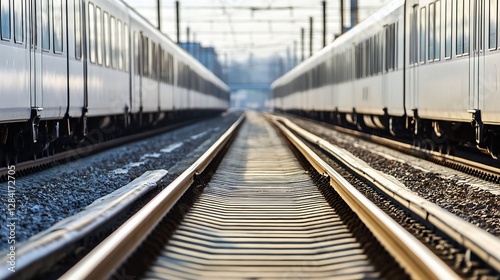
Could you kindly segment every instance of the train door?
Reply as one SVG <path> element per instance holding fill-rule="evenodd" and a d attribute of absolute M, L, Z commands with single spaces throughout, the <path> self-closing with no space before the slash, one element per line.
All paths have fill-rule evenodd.
<path fill-rule="evenodd" d="M 46 119 L 56 119 L 64 117 L 67 107 L 67 65 L 66 22 L 66 1 L 58 0 L 43 0 L 39 1 L 29 0 L 30 24 L 30 58 L 31 106 L 37 116 L 35 120 L 39 118 Z"/>
<path fill-rule="evenodd" d="M 408 39 L 408 43 L 409 49 L 407 62 L 409 66 L 406 73 L 407 77 L 405 77 L 407 83 L 406 84 L 405 95 L 406 93 L 406 103 L 407 111 L 410 115 L 410 110 L 415 110 L 418 106 L 418 69 L 419 61 L 418 57 L 419 51 L 419 14 L 419 8 L 418 1 L 407 1 L 407 5 L 406 9 L 408 14 L 408 28 L 406 34 L 409 34 Z"/>
<path fill-rule="evenodd" d="M 43 1 L 31 0 L 28 7 L 29 15 L 29 26 L 30 66 L 30 83 L 31 103 L 31 107 L 34 111 L 43 109 L 42 98 L 42 50 L 40 46 L 42 33 L 41 14 L 42 12 L 41 7 L 43 3 L 48 3 L 48 1 Z"/>
<path fill-rule="evenodd" d="M 471 18 L 470 26 L 471 28 L 470 41 L 470 47 L 471 51 L 470 56 L 470 76 L 469 105 L 469 109 L 474 110 L 480 110 L 483 106 L 482 99 L 484 99 L 486 79 L 485 66 L 485 48 L 486 44 L 485 39 L 485 28 L 486 24 L 485 19 L 485 0 L 472 0 L 469 13 Z M 464 37 L 469 36 L 465 31 Z M 468 14 L 466 10 L 464 14 Z"/>

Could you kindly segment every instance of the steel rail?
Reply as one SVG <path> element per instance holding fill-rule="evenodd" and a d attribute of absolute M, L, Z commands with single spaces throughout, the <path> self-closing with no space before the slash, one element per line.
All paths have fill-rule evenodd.
<path fill-rule="evenodd" d="M 357 137 L 381 145 L 421 158 L 468 174 L 489 181 L 500 183 L 500 168 L 471 160 L 458 156 L 440 153 L 441 152 L 425 149 L 418 149 L 414 146 L 410 144 L 380 136 L 370 134 L 342 127 L 327 124 L 329 128 L 342 133 Z M 319 125 L 325 125 L 325 123 L 318 122 L 310 119 L 298 118 L 303 120 L 310 121 Z"/>
<path fill-rule="evenodd" d="M 245 118 L 243 114 L 202 156 L 160 193 L 100 244 L 72 268 L 63 275 L 60 279 L 106 279 L 112 276 L 115 271 L 145 239 L 148 235 L 174 205 L 194 181 L 194 177 L 202 172 L 210 163 L 214 158 L 232 138 Z"/>
<path fill-rule="evenodd" d="M 53 266 L 62 258 L 73 251 L 76 243 L 93 234 L 112 220 L 116 218 L 121 212 L 131 206 L 135 201 L 141 197 L 151 189 L 167 174 L 167 170 L 155 170 L 153 171 L 148 171 L 125 186 L 95 201 L 79 213 L 64 219 L 46 230 L 37 234 L 21 244 L 15 246 L 19 248 L 16 253 L 18 257 L 14 273 L 8 270 L 9 264 L 9 256 L 7 255 L 0 258 L 1 263 L 0 268 L 0 279 L 30 279 L 35 277 L 45 269 Z"/>
<path fill-rule="evenodd" d="M 399 182 L 388 178 L 348 152 L 335 146 L 315 135 L 298 126 L 284 117 L 272 117 L 277 121 L 283 122 L 287 127 L 308 141 L 313 143 L 339 160 L 342 164 L 367 180 L 412 212 L 416 214 L 421 218 L 428 221 L 438 229 L 446 234 L 456 242 L 465 248 L 469 249 L 490 266 L 497 271 L 500 271 L 500 240 L 489 233 L 475 226 L 434 204 L 422 198 L 410 191 L 403 185 Z"/>
<path fill-rule="evenodd" d="M 345 179 L 342 177 L 301 141 L 294 134 L 278 121 L 278 118 L 273 118 L 273 122 L 303 155 L 318 172 L 330 178 L 330 184 L 346 202 L 373 233 L 373 234 L 410 275 L 413 279 L 458 279 L 460 278 L 453 270 L 434 254 L 430 250 L 363 195 Z"/>

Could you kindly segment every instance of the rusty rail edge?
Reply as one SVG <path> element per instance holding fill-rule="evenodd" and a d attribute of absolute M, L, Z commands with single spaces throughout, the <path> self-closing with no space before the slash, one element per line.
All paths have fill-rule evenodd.
<path fill-rule="evenodd" d="M 380 190 L 400 203 L 409 210 L 418 215 L 423 219 L 428 221 L 459 244 L 472 251 L 487 264 L 497 271 L 500 271 L 500 240 L 491 234 L 471 224 L 427 200 L 422 198 L 410 191 L 400 182 L 386 176 L 380 172 L 372 168 L 365 162 L 357 158 L 346 150 L 339 148 L 303 129 L 285 118 L 276 117 L 288 127 L 304 138 L 318 146 L 335 157 L 351 170 L 364 177 L 368 178 L 373 185 L 377 186 Z"/>
<path fill-rule="evenodd" d="M 273 118 L 274 123 L 293 144 L 306 158 L 319 173 L 329 177 L 331 185 L 353 210 L 372 232 L 379 241 L 395 258 L 410 275 L 414 279 L 459 279 L 458 275 L 424 245 L 380 209 L 342 177 L 300 140 L 294 134 L 277 120 L 284 121 L 283 119 Z"/>
<path fill-rule="evenodd" d="M 128 184 L 117 190 L 103 197 L 96 200 L 85 208 L 83 211 L 60 221 L 48 229 L 39 233 L 20 244 L 13 245 L 19 248 L 16 252 L 15 272 L 8 269 L 11 265 L 9 264 L 10 258 L 8 250 L 2 254 L 0 272 L 0 279 L 6 279 L 10 278 L 21 279 L 26 279 L 31 278 L 50 267 L 66 255 L 71 245 L 91 234 L 112 219 L 155 186 L 167 174 L 167 170 L 155 170 L 153 171 L 148 171 Z"/>
<path fill-rule="evenodd" d="M 168 186 L 119 228 L 94 249 L 78 263 L 64 274 L 60 279 L 108 279 L 114 272 L 140 244 L 175 204 L 194 181 L 194 176 L 201 173 L 226 144 L 228 144 L 231 138 L 245 119 L 244 113 L 202 156 Z"/>

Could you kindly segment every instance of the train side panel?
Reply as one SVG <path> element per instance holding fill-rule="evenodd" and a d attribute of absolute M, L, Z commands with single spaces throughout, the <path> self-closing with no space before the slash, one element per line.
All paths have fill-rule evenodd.
<path fill-rule="evenodd" d="M 83 63 L 84 57 L 83 46 L 82 5 L 82 1 L 76 0 L 71 1 L 67 1 L 68 31 L 68 70 L 69 106 L 68 111 L 69 117 L 76 118 L 81 117 L 85 107 L 86 107 L 85 101 L 86 101 L 84 89 L 84 67 Z"/>
<path fill-rule="evenodd" d="M 111 1 L 88 1 L 86 4 L 87 51 L 87 69 L 88 117 L 96 117 L 123 114 L 130 108 L 130 100 L 129 87 L 130 83 L 128 70 L 130 66 L 127 52 L 129 46 L 124 44 L 128 39 L 129 22 L 125 7 L 122 3 Z"/>
<path fill-rule="evenodd" d="M 36 39 L 34 43 L 35 47 L 31 51 L 30 57 L 31 63 L 30 75 L 32 76 L 31 82 L 32 94 L 32 107 L 37 109 L 37 114 L 42 120 L 49 119 L 61 119 L 65 116 L 68 104 L 67 83 L 67 44 L 66 5 L 66 1 L 59 0 L 55 1 L 47 1 L 37 5 L 33 3 L 27 3 L 29 10 L 32 12 L 36 10 L 36 14 L 31 17 L 42 24 L 34 25 L 37 27 L 33 34 Z M 22 3 L 25 1 L 18 1 Z"/>
<path fill-rule="evenodd" d="M 1 1 L 0 6 L 0 69 L 0 123 L 6 123 L 29 120 L 31 111 L 29 81 L 29 53 L 26 46 L 25 33 L 26 29 L 14 22 L 14 13 L 23 14 L 27 10 L 22 10 L 14 9 L 10 1 Z M 22 40 L 19 40 L 21 34 Z"/>

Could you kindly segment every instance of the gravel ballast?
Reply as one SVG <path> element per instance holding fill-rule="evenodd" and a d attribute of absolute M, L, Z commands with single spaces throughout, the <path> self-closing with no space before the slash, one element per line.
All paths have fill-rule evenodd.
<path fill-rule="evenodd" d="M 196 160 L 202 153 L 200 147 L 207 149 L 212 144 L 237 120 L 241 112 L 230 112 L 217 117 L 206 120 L 153 137 L 132 143 L 106 151 L 37 173 L 20 178 L 15 181 L 15 242 L 19 243 L 44 230 L 66 217 L 76 214 L 97 199 L 110 193 L 122 187 L 149 170 L 166 169 L 169 173 L 166 179 L 172 180 L 178 172 L 186 168 Z M 8 182 L 0 184 L 3 195 L 4 206 L 1 211 L 5 221 L 9 219 L 8 202 Z M 9 238 L 11 232 L 8 227 L 2 227 L 2 233 L 0 237 L 0 251 L 10 247 Z"/>
<path fill-rule="evenodd" d="M 500 238 L 500 186 L 454 170 L 429 162 L 371 143 L 338 132 L 313 122 L 300 119 L 292 118 L 295 123 L 335 145 L 345 149 L 361 159 L 377 170 L 392 176 L 402 183 L 410 190 L 452 213 Z"/>

